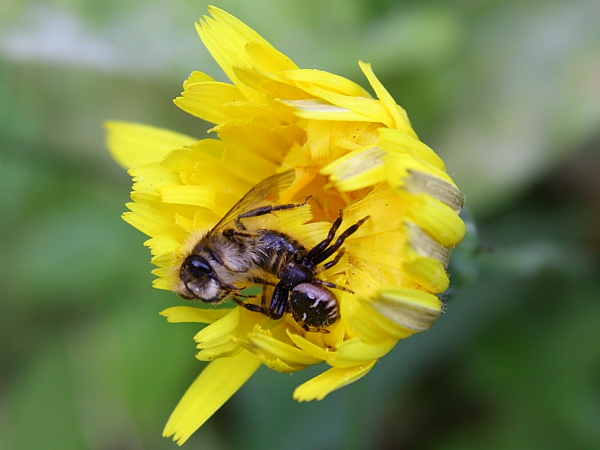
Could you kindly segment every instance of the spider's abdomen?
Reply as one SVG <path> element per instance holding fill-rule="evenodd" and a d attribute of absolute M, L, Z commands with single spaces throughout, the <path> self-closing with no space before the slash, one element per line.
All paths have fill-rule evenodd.
<path fill-rule="evenodd" d="M 332 324 L 340 317 L 338 300 L 334 293 L 328 289 L 311 283 L 301 283 L 292 290 L 290 298 L 290 310 L 296 321 L 305 329 L 310 328 L 320 329 Z"/>

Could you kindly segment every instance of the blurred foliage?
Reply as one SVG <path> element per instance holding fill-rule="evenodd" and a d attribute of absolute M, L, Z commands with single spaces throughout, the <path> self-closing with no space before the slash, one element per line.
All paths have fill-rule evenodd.
<path fill-rule="evenodd" d="M 367 60 L 409 114 L 422 139 L 441 154 L 467 198 L 469 234 L 452 261 L 453 289 L 446 298 L 446 313 L 430 331 L 402 342 L 364 379 L 318 402 L 298 404 L 290 398 L 294 387 L 323 369 L 317 366 L 289 377 L 263 369 L 185 445 L 189 448 L 220 449 L 595 449 L 600 448 L 600 51 L 600 4 L 596 0 L 398 1 L 337 0 L 323 1 L 224 0 L 216 4 L 248 23 L 301 66 L 331 71 L 366 84 L 355 62 Z M 104 147 L 103 122 L 111 118 L 158 125 L 201 137 L 208 126 L 176 109 L 171 103 L 192 69 L 224 78 L 195 33 L 193 22 L 206 12 L 206 3 L 183 1 L 4 1 L 0 6 L 0 213 L 2 257 L 0 319 L 0 449 L 171 449 L 177 446 L 159 435 L 169 413 L 203 365 L 194 359 L 193 324 L 169 325 L 157 312 L 179 303 L 176 295 L 152 289 L 148 251 L 141 244 L 146 238 L 119 219 L 131 185 L 128 176 L 112 161 Z"/>

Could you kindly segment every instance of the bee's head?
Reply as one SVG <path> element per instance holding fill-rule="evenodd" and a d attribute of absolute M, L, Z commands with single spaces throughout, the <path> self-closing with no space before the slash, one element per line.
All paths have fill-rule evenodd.
<path fill-rule="evenodd" d="M 210 263 L 203 257 L 196 254 L 192 254 L 185 259 L 180 268 L 180 278 L 185 288 L 177 294 L 187 299 L 198 299 L 204 302 L 216 302 L 221 300 L 222 294 L 221 284 L 218 277 Z"/>

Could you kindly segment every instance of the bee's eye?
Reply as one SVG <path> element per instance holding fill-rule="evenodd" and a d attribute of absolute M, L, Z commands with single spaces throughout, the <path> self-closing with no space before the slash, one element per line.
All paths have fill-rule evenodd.
<path fill-rule="evenodd" d="M 191 255 L 186 259 L 185 263 L 190 269 L 191 273 L 197 278 L 209 276 L 215 272 L 206 259 L 198 255 Z"/>

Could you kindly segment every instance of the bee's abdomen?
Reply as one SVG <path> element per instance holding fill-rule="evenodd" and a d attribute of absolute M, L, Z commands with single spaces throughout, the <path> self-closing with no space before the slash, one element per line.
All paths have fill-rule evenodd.
<path fill-rule="evenodd" d="M 260 252 L 260 257 L 257 263 L 262 269 L 272 274 L 277 275 L 281 270 L 288 263 L 293 260 L 294 256 L 298 254 L 305 254 L 307 250 L 304 246 L 294 239 L 284 233 L 272 230 L 264 230 L 264 234 L 260 238 L 258 248 Z"/>

